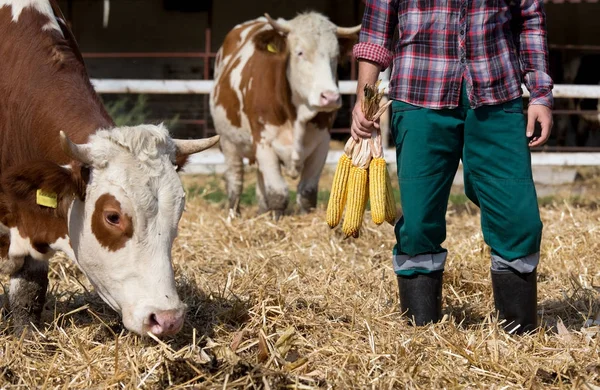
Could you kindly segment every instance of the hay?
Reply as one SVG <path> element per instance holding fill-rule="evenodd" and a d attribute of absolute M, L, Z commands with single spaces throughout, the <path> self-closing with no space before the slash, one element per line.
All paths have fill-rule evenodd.
<path fill-rule="evenodd" d="M 448 260 L 444 286 L 444 320 L 439 324 L 417 329 L 406 325 L 399 316 L 396 282 L 389 257 L 394 242 L 393 228 L 365 221 L 360 240 L 343 240 L 342 234 L 326 227 L 323 203 L 317 212 L 305 216 L 291 215 L 274 224 L 267 215 L 255 217 L 256 207 L 244 209 L 245 219 L 227 223 L 224 204 L 207 204 L 200 196 L 189 200 L 173 253 L 180 295 L 190 307 L 183 332 L 174 338 L 162 340 L 137 337 L 123 329 L 118 318 L 91 290 L 89 283 L 73 265 L 58 256 L 51 262 L 50 291 L 44 315 L 45 324 L 28 339 L 17 339 L 5 330 L 7 321 L 0 322 L 0 384 L 3 388 L 94 389 L 121 388 L 299 388 L 379 388 L 583 388 L 587 385 L 600 386 L 599 327 L 581 328 L 585 321 L 598 309 L 599 295 L 592 286 L 600 286 L 599 242 L 600 211 L 591 206 L 581 207 L 565 201 L 544 206 L 541 214 L 545 224 L 542 265 L 539 270 L 539 293 L 540 311 L 545 329 L 530 336 L 510 337 L 501 330 L 491 314 L 493 306 L 489 274 L 488 252 L 479 231 L 478 214 L 465 206 L 451 206 L 448 215 Z"/>

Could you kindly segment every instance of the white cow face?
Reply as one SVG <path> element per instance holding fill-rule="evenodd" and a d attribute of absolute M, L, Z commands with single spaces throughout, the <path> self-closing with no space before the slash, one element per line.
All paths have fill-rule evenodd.
<path fill-rule="evenodd" d="M 287 41 L 289 57 L 287 72 L 287 76 L 294 98 L 303 102 L 316 111 L 333 111 L 341 108 L 341 98 L 337 84 L 337 68 L 340 51 L 339 39 L 347 39 L 355 37 L 360 29 L 360 25 L 352 28 L 342 28 L 338 27 L 321 14 L 315 13 L 301 14 L 289 21 L 282 20 L 274 21 L 267 14 L 267 19 L 274 29 L 287 36 Z"/>
<path fill-rule="evenodd" d="M 63 136 L 63 148 L 74 158 L 89 166 L 90 170 L 84 201 L 76 199 L 69 210 L 68 227 L 71 244 L 76 262 L 95 287 L 103 300 L 122 315 L 124 325 L 130 330 L 140 334 L 148 332 L 158 335 L 176 334 L 182 327 L 185 309 L 177 294 L 171 261 L 171 250 L 185 202 L 185 193 L 176 171 L 175 160 L 177 155 L 200 151 L 215 144 L 218 138 L 196 141 L 197 145 L 191 149 L 183 150 L 181 142 L 172 140 L 162 126 L 145 126 L 125 127 L 98 132 L 84 145 L 75 145 Z"/>

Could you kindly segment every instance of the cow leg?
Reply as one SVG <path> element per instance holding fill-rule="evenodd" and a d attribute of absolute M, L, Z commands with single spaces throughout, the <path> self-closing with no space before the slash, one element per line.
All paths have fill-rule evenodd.
<path fill-rule="evenodd" d="M 326 130 L 322 130 L 324 135 L 312 153 L 306 158 L 297 190 L 297 203 L 302 214 L 307 213 L 317 207 L 318 185 L 327 157 L 329 149 L 329 142 L 330 138 L 329 134 Z"/>
<path fill-rule="evenodd" d="M 277 220 L 283 215 L 287 207 L 289 199 L 289 193 L 287 184 L 282 176 L 280 162 L 278 157 L 273 149 L 260 143 L 257 147 L 256 157 L 259 171 L 262 176 L 263 182 L 262 190 L 266 205 L 268 210 L 272 211 L 274 219 Z"/>
<path fill-rule="evenodd" d="M 46 293 L 48 285 L 48 261 L 42 260 L 36 260 L 29 256 L 26 256 L 21 269 L 11 275 L 9 293 L 9 303 L 15 334 L 21 334 L 32 322 L 34 325 L 39 323 L 46 297 Z"/>
<path fill-rule="evenodd" d="M 240 216 L 240 200 L 243 187 L 244 170 L 243 157 L 238 151 L 235 144 L 221 137 L 220 146 L 225 158 L 226 168 L 225 176 L 227 191 L 229 206 L 229 211 L 228 218 L 231 219 Z"/>
<path fill-rule="evenodd" d="M 261 171 L 257 169 L 256 195 L 258 206 L 258 213 L 261 214 L 268 212 L 269 210 L 265 193 L 265 188 L 264 177 Z"/>

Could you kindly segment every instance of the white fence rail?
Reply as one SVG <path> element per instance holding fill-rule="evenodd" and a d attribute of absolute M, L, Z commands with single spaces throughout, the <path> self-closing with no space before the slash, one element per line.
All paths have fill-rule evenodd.
<path fill-rule="evenodd" d="M 97 92 L 103 94 L 208 94 L 213 86 L 213 80 L 152 80 L 130 79 L 91 79 Z M 585 165 L 600 166 L 600 153 L 533 153 L 532 158 L 532 164 L 544 166 L 572 166 Z M 223 158 L 219 151 L 202 153 L 192 156 L 186 170 L 189 173 L 211 172 L 220 171 L 224 166 Z M 555 85 L 553 92 L 555 98 L 600 98 L 600 85 Z M 340 93 L 347 95 L 355 94 L 356 88 L 356 81 L 339 81 Z M 334 164 L 339 156 L 337 151 L 330 151 L 327 160 L 327 164 Z M 392 159 L 395 154 L 392 150 L 388 150 L 386 154 L 389 163 L 393 163 Z M 528 96 L 527 90 L 523 86 L 524 96 Z M 387 83 L 382 83 L 385 88 Z"/>
<path fill-rule="evenodd" d="M 140 94 L 208 94 L 211 90 L 213 86 L 213 80 L 153 80 L 131 79 L 92 79 L 92 82 L 97 92 L 101 94 L 121 94 L 125 93 Z M 553 94 L 555 98 L 600 98 L 600 85 L 578 85 L 563 84 L 554 86 Z M 355 94 L 356 88 L 356 81 L 339 81 L 340 93 L 347 95 Z M 529 95 L 527 90 L 523 87 L 525 98 Z M 382 83 L 382 86 L 387 87 L 387 83 Z"/>

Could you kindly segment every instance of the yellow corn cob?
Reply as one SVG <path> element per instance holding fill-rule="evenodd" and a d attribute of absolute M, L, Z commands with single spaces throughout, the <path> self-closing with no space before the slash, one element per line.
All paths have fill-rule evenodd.
<path fill-rule="evenodd" d="M 386 206 L 387 187 L 386 189 L 387 181 L 387 167 L 385 159 L 380 157 L 376 157 L 371 160 L 369 167 L 369 195 L 371 207 L 371 214 L 373 222 L 378 225 L 382 224 L 386 218 Z"/>
<path fill-rule="evenodd" d="M 352 166 L 352 161 L 344 152 L 338 162 L 334 176 L 330 195 L 327 208 L 327 222 L 330 228 L 333 228 L 339 224 L 346 203 L 347 193 L 347 184 L 351 166 Z"/>
<path fill-rule="evenodd" d="M 346 237 L 351 236 L 355 238 L 359 237 L 359 231 L 362 224 L 364 212 L 368 198 L 368 173 L 367 169 L 352 166 L 350 170 L 348 185 L 347 206 L 344 217 L 342 229 Z"/>
<path fill-rule="evenodd" d="M 385 174 L 386 190 L 386 194 L 385 219 L 390 225 L 394 226 L 397 216 L 397 212 L 395 200 L 393 191 L 390 179 L 387 170 L 387 166 L 386 164 Z"/>

